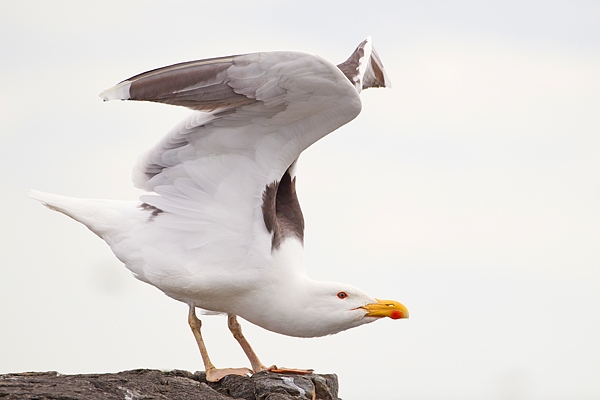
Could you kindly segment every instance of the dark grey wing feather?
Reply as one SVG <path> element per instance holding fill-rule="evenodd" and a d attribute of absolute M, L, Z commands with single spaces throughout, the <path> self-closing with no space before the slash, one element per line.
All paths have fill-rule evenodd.
<path fill-rule="evenodd" d="M 100 95 L 105 101 L 114 99 L 148 101 L 188 107 L 195 110 L 204 111 L 212 111 L 227 108 L 233 108 L 254 102 L 254 98 L 250 97 L 242 90 L 237 90 L 229 84 L 232 78 L 228 76 L 228 69 L 236 64 L 236 60 L 243 63 L 244 57 L 232 56 L 196 61 L 186 62 L 152 70 L 132 77 L 123 81 Z"/>
<path fill-rule="evenodd" d="M 280 181 L 271 183 L 265 187 L 262 198 L 263 202 L 262 207 L 263 220 L 267 229 L 272 235 L 272 249 L 277 249 L 285 238 L 290 237 L 294 237 L 303 243 L 304 231 L 304 220 L 303 216 L 296 192 L 296 176 L 292 177 L 291 171 L 294 167 L 294 163 L 284 174 Z"/>

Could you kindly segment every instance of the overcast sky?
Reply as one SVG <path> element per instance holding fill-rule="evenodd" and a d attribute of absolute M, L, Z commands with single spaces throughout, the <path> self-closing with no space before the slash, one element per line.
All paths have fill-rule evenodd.
<path fill-rule="evenodd" d="M 319 54 L 337 64 L 346 59 L 360 41 L 370 34 L 394 87 L 363 91 L 363 112 L 358 118 L 303 153 L 298 168 L 298 190 L 306 221 L 306 259 L 309 276 L 354 284 L 375 297 L 398 299 L 412 311 L 410 320 L 385 320 L 322 339 L 300 339 L 281 336 L 243 322 L 246 335 L 265 364 L 314 369 L 319 373 L 338 373 L 343 399 L 596 399 L 600 397 L 600 64 L 600 4 L 596 1 L 435 1 L 343 2 L 343 6 L 321 1 L 206 2 L 178 1 L 1 1 L 0 6 L 0 160 L 2 179 L 0 250 L 0 373 L 55 370 L 65 373 L 109 372 L 138 368 L 202 370 L 202 362 L 187 323 L 187 306 L 134 279 L 112 254 L 106 244 L 81 225 L 24 196 L 29 188 L 78 197 L 134 199 L 140 194 L 130 183 L 131 168 L 140 155 L 189 112 L 185 109 L 149 103 L 102 102 L 96 95 L 122 80 L 149 69 L 183 61 L 258 51 L 297 50 Z M 249 364 L 220 317 L 205 317 L 203 333 L 216 366 L 243 366 Z"/>

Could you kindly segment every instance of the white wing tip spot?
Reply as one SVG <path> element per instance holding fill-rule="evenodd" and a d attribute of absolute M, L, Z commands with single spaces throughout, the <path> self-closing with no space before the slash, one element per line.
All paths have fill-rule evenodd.
<path fill-rule="evenodd" d="M 130 99 L 130 92 L 131 81 L 124 81 L 111 88 L 106 90 L 99 94 L 103 101 L 117 100 L 117 99 L 121 100 L 125 100 Z"/>

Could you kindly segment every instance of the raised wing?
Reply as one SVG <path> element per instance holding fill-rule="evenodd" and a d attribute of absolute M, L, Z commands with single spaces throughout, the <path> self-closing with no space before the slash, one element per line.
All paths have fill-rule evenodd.
<path fill-rule="evenodd" d="M 302 239 L 303 220 L 295 194 L 295 177 L 290 167 L 304 149 L 324 136 L 355 118 L 362 109 L 356 85 L 359 80 L 365 88 L 363 76 L 373 74 L 373 65 L 370 45 L 367 39 L 354 53 L 361 52 L 344 63 L 344 71 L 318 56 L 296 52 L 273 52 L 242 55 L 182 63 L 150 71 L 133 77 L 102 93 L 102 99 L 143 100 L 186 106 L 197 111 L 176 126 L 158 143 L 141 157 L 134 170 L 133 179 L 136 186 L 155 193 L 141 196 L 145 205 L 161 211 L 152 222 L 168 230 L 172 239 L 191 253 L 189 263 L 245 266 L 249 263 L 264 263 L 271 253 L 285 238 L 285 232 Z"/>

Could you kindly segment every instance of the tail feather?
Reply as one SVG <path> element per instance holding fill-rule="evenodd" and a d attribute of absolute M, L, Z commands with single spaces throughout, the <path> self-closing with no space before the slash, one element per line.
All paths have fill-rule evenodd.
<path fill-rule="evenodd" d="M 140 215 L 139 202 L 107 200 L 87 199 L 81 199 L 47 193 L 35 190 L 29 190 L 27 194 L 30 197 L 41 202 L 50 209 L 64 214 L 88 227 L 93 232 L 104 239 L 104 234 L 118 233 L 116 230 L 122 231 L 126 229 L 127 221 L 134 222 L 129 219 L 124 217 L 131 215 L 137 210 Z"/>
<path fill-rule="evenodd" d="M 47 193 L 35 190 L 29 190 L 26 194 L 30 197 L 41 202 L 45 206 L 52 210 L 62 213 L 80 222 L 85 223 L 81 220 L 84 219 L 80 212 L 77 212 L 77 209 L 82 200 L 74 198 Z"/>

